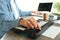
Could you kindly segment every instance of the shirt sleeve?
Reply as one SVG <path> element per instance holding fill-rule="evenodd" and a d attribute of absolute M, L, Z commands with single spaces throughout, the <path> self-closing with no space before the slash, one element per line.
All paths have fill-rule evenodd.
<path fill-rule="evenodd" d="M 0 40 L 2 38 L 4 34 L 12 28 L 18 26 L 19 19 L 15 19 L 9 20 L 10 19 L 5 19 L 5 17 L 8 17 L 9 11 L 8 11 L 6 6 L 5 3 L 6 5 L 5 1 L 1 0 L 0 1 Z"/>
<path fill-rule="evenodd" d="M 32 12 L 33 11 L 22 11 L 21 9 L 17 8 L 19 11 L 20 16 L 30 16 Z"/>

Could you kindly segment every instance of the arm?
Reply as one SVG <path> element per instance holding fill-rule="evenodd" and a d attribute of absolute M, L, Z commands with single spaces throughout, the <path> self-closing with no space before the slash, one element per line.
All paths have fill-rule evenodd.
<path fill-rule="evenodd" d="M 20 16 L 28 16 L 32 14 L 32 13 L 35 14 L 40 15 L 41 14 L 40 11 L 22 11 L 19 9 Z"/>
<path fill-rule="evenodd" d="M 14 20 L 16 19 L 14 19 L 10 20 L 9 15 L 8 17 L 9 12 L 6 5 L 5 6 L 6 2 L 4 1 L 3 3 L 3 0 L 0 0 L 0 38 L 8 31 L 10 31 L 8 30 L 14 27 L 18 26 L 19 19 Z"/>
<path fill-rule="evenodd" d="M 20 16 L 27 16 L 31 15 L 32 11 L 22 11 L 19 9 Z"/>

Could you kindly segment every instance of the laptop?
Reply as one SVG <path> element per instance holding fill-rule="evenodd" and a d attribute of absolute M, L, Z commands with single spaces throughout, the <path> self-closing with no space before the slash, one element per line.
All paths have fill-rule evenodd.
<path fill-rule="evenodd" d="M 31 29 L 27 29 L 23 26 L 13 28 L 12 30 L 16 33 L 20 35 L 22 35 L 26 37 L 28 37 L 34 39 L 38 38 L 41 34 L 47 30 L 54 22 L 52 21 L 44 21 L 39 19 L 38 21 L 37 19 L 37 21 L 41 27 L 43 29 L 41 30 L 37 30 L 33 29 L 35 30 Z M 38 10 L 39 11 L 49 11 L 50 13 L 51 9 L 52 3 L 39 3 Z M 24 17 L 27 18 L 27 17 L 28 16 Z M 48 7 L 46 6 L 48 5 Z M 47 10 L 46 8 L 47 7 Z M 43 10 L 43 8 L 44 8 L 44 9 Z M 30 15 L 30 17 L 31 17 L 31 16 Z"/>

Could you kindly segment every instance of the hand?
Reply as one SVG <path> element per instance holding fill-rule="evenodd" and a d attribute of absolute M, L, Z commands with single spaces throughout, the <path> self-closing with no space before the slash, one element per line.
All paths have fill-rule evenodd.
<path fill-rule="evenodd" d="M 39 25 L 35 19 L 33 18 L 29 18 L 31 19 L 21 20 L 19 24 L 24 26 L 28 28 L 35 29 L 33 28 L 40 30 L 41 30 L 40 26 Z"/>

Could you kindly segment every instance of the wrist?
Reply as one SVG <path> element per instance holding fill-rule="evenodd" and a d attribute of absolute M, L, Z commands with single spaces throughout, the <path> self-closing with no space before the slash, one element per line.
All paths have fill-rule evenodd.
<path fill-rule="evenodd" d="M 23 18 L 20 18 L 19 21 L 19 27 L 21 23 L 23 19 Z"/>

